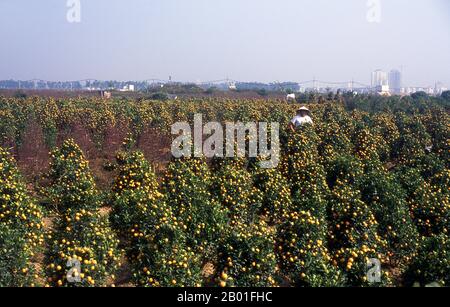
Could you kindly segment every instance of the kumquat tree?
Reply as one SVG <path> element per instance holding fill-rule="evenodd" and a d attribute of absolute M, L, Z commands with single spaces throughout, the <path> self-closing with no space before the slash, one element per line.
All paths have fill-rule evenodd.
<path fill-rule="evenodd" d="M 118 174 L 114 184 L 112 195 L 113 210 L 111 216 L 111 220 L 115 228 L 124 241 L 133 276 L 134 283 L 139 286 L 196 286 L 201 285 L 201 259 L 192 246 L 186 243 L 189 237 L 186 232 L 188 221 L 177 217 L 161 192 L 154 173 L 149 163 L 141 152 L 129 149 L 117 153 Z M 132 140 L 128 138 L 124 145 L 128 144 Z M 200 244 L 195 248 L 201 248 Z"/>
<path fill-rule="evenodd" d="M 36 267 L 33 260 L 36 254 L 43 245 L 44 238 L 43 231 L 44 227 L 43 222 L 43 214 L 42 210 L 33 199 L 29 196 L 25 185 L 14 160 L 8 152 L 0 147 L 0 247 L 0 286 L 5 287 L 30 286 L 34 285 L 38 281 Z"/>
<path fill-rule="evenodd" d="M 46 271 L 48 285 L 65 286 L 101 286 L 114 279 L 114 274 L 119 265 L 120 255 L 117 237 L 109 226 L 108 218 L 100 213 L 101 201 L 88 165 L 80 148 L 73 140 L 66 140 L 62 146 L 52 151 L 49 178 L 50 182 L 46 192 L 49 201 L 56 209 L 57 215 L 53 229 L 49 237 L 47 256 L 47 267 Z"/>

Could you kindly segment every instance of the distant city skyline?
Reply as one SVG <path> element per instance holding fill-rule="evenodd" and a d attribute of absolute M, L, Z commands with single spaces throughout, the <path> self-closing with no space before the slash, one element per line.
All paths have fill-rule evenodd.
<path fill-rule="evenodd" d="M 335 1 L 331 0 L 214 0 L 132 0 L 99 0 L 91 1 L 81 0 L 80 18 L 68 21 L 67 0 L 28 1 L 24 0 L 1 0 L 0 5 L 0 35 L 5 42 L 0 49 L 0 79 L 67 81 L 92 78 L 102 80 L 142 80 L 153 78 L 167 80 L 170 75 L 176 81 L 193 82 L 232 78 L 240 81 L 259 82 L 319 80 L 338 82 L 355 80 L 370 85 L 372 72 L 378 69 L 388 72 L 395 69 L 403 72 L 402 82 L 404 86 L 419 87 L 434 86 L 438 81 L 450 88 L 450 0 L 380 0 L 380 19 L 367 18 L 371 8 L 366 0 Z"/>
<path fill-rule="evenodd" d="M 47 80 L 36 78 L 27 80 L 9 79 L 0 80 L 1 81 L 9 81 L 7 80 L 26 82 L 37 82 L 44 81 L 53 83 L 64 82 L 68 83 L 73 82 L 100 81 L 106 82 L 109 81 L 116 81 L 121 83 L 132 82 L 146 82 L 150 83 L 165 82 L 173 82 L 199 84 L 218 83 L 232 82 L 263 83 L 267 84 L 271 83 L 290 82 L 295 82 L 301 84 L 311 82 L 318 82 L 326 84 L 333 84 L 356 83 L 362 86 L 370 87 L 374 88 L 378 86 L 387 86 L 398 91 L 403 88 L 410 87 L 423 87 L 421 88 L 432 87 L 438 85 L 442 87 L 447 85 L 440 81 L 436 81 L 433 83 L 419 85 L 417 84 L 403 84 L 403 72 L 398 69 L 394 68 L 389 70 L 377 69 L 371 73 L 370 82 L 363 82 L 360 80 L 346 80 L 342 79 L 336 80 L 325 80 L 322 78 L 318 78 L 315 76 L 310 80 L 274 80 L 270 81 L 252 80 L 240 80 L 227 76 L 221 79 L 209 80 L 177 80 L 170 76 L 165 79 L 163 77 L 159 78 L 151 78 L 139 80 L 137 79 L 124 80 L 104 79 L 98 79 L 90 78 L 75 80 Z"/>
<path fill-rule="evenodd" d="M 31 89 L 40 90 L 44 89 L 97 91 L 100 90 L 115 90 L 125 92 L 130 92 L 146 90 L 150 88 L 163 90 L 163 86 L 169 84 L 195 84 L 204 90 L 208 90 L 213 87 L 217 90 L 247 90 L 290 91 L 302 93 L 312 91 L 323 93 L 342 91 L 353 91 L 357 93 L 376 93 L 382 95 L 409 95 L 421 91 L 423 91 L 430 95 L 438 96 L 449 89 L 442 82 L 436 82 L 434 86 L 405 86 L 402 82 L 403 76 L 401 71 L 394 69 L 388 72 L 381 70 L 377 70 L 372 73 L 370 86 L 356 80 L 337 82 L 329 82 L 322 80 L 315 79 L 306 81 L 298 82 L 287 81 L 283 82 L 277 81 L 268 83 L 258 82 L 245 82 L 229 79 L 201 82 L 182 82 L 172 79 L 170 76 L 168 80 L 155 79 L 147 80 L 130 80 L 126 81 L 108 80 L 96 80 L 92 79 L 65 81 L 25 80 L 0 80 L 0 89 Z"/>

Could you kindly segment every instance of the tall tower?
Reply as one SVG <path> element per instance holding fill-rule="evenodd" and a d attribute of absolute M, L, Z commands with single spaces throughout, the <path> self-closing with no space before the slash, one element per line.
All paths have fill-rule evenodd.
<path fill-rule="evenodd" d="M 400 71 L 396 70 L 391 70 L 389 74 L 389 87 L 392 93 L 395 94 L 399 94 L 401 93 L 402 83 L 402 75 Z"/>
<path fill-rule="evenodd" d="M 375 88 L 388 85 L 388 74 L 385 72 L 381 70 L 377 70 L 372 73 L 372 82 L 371 84 L 372 88 Z"/>

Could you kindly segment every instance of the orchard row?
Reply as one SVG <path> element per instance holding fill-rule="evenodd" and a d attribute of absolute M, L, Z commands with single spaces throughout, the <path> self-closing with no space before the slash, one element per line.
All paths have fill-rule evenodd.
<path fill-rule="evenodd" d="M 136 147 L 138 133 L 129 134 L 111 167 L 111 188 L 99 192 L 84 153 L 72 139 L 52 149 L 49 172 L 45 176 L 45 184 L 32 196 L 20 175 L 14 160 L 5 149 L 0 154 L 0 286 L 106 286 L 121 283 L 124 267 L 129 268 L 131 283 L 137 286 L 374 286 L 425 284 L 437 282 L 447 286 L 450 281 L 450 244 L 448 228 L 450 224 L 449 157 L 449 118 L 445 109 L 429 106 L 417 112 L 388 111 L 371 113 L 358 110 L 348 111 L 341 104 L 312 105 L 315 125 L 302 128 L 295 134 L 281 129 L 281 162 L 276 169 L 261 169 L 255 159 L 180 159 L 171 161 L 162 178 L 157 178 L 150 164 Z M 215 119 L 288 121 L 296 107 L 279 102 L 230 101 L 220 108 L 217 101 L 193 101 L 163 104 L 148 102 L 126 102 L 82 101 L 69 103 L 75 112 L 68 115 L 62 112 L 62 101 L 53 101 L 57 107 L 52 111 L 39 111 L 43 130 L 52 118 L 78 118 L 81 109 L 98 108 L 89 115 L 108 114 L 98 106 L 116 106 L 123 115 L 127 107 L 159 108 L 151 122 L 158 121 L 163 132 L 169 123 L 201 111 Z M 374 283 L 367 278 L 367 262 L 376 258 L 382 265 L 381 281 Z M 40 104 L 47 105 L 50 101 L 9 101 L 36 110 Z M 28 121 L 16 119 L 19 112 L 8 117 L 20 124 Z M 59 122 L 54 125 L 55 132 L 63 125 L 71 126 L 68 122 Z M 110 119 L 122 118 L 113 112 Z M 115 123 L 101 121 L 105 127 Z"/>

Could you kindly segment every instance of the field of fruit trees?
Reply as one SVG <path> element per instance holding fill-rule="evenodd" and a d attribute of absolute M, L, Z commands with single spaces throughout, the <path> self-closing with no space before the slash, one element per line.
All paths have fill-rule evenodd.
<path fill-rule="evenodd" d="M 367 97 L 349 97 L 309 104 L 316 125 L 302 127 L 295 135 L 289 131 L 288 123 L 299 106 L 281 101 L 209 99 L 185 99 L 170 101 L 83 98 L 75 99 L 27 98 L 0 98 L 0 286 L 62 286 L 77 287 L 100 286 L 196 286 L 241 287 L 405 286 L 437 284 L 450 286 L 450 130 L 449 103 L 439 98 L 421 97 Z M 152 154 L 163 147 L 170 150 L 170 126 L 177 121 L 192 121 L 196 113 L 203 114 L 203 121 L 280 122 L 281 160 L 277 168 L 263 169 L 252 159 L 163 159 Z M 381 264 L 381 277 L 375 282 L 368 279 L 368 263 L 374 259 Z M 169 142 L 158 144 L 155 134 Z M 42 167 L 28 171 L 38 161 Z"/>

